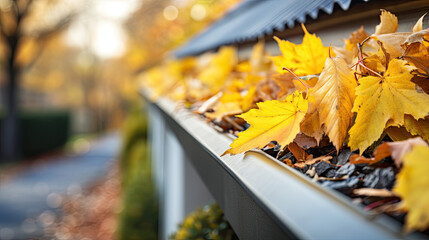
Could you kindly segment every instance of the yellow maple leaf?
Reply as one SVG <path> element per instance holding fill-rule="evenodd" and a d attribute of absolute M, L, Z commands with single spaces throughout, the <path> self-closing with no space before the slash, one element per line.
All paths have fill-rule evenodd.
<path fill-rule="evenodd" d="M 235 66 L 237 61 L 236 51 L 237 50 L 233 47 L 226 46 L 228 47 L 222 47 L 216 55 L 212 58 L 210 63 L 208 67 L 202 70 L 198 76 L 198 79 L 203 83 L 210 88 L 211 92 L 214 94 L 220 90 L 224 85 L 225 81 L 227 80 L 228 76 Z"/>
<path fill-rule="evenodd" d="M 319 74 L 323 69 L 324 64 L 325 60 L 328 56 L 328 47 L 324 47 L 321 39 L 314 34 L 310 34 L 306 29 L 304 25 L 302 25 L 305 34 L 303 40 L 302 44 L 297 45 L 288 41 L 281 40 L 275 36 L 274 38 L 278 43 L 282 56 L 276 56 L 271 58 L 277 69 L 278 73 L 284 73 L 283 67 L 287 67 L 293 70 L 299 76 L 304 76 L 308 75 Z"/>
<path fill-rule="evenodd" d="M 241 100 L 240 104 L 241 108 L 243 111 L 247 111 L 252 108 L 252 107 L 256 93 L 256 88 L 255 86 L 251 86 Z"/>
<path fill-rule="evenodd" d="M 269 70 L 271 67 L 271 62 L 266 55 L 265 50 L 265 45 L 263 40 L 259 40 L 257 44 L 255 44 L 253 48 L 250 56 L 249 63 L 250 63 L 252 72 L 255 73 Z"/>
<path fill-rule="evenodd" d="M 254 86 L 258 85 L 259 81 L 260 83 L 262 79 L 263 81 L 263 77 L 257 75 L 251 74 L 247 74 L 249 75 L 245 76 L 244 81 L 244 86 Z"/>
<path fill-rule="evenodd" d="M 320 124 L 324 124 L 326 128 L 326 132 L 331 141 L 338 151 L 342 145 L 346 137 L 348 130 L 351 125 L 353 116 L 352 109 L 355 98 L 355 89 L 357 85 L 353 71 L 342 58 L 331 58 L 329 56 L 326 60 L 325 66 L 316 84 L 310 93 L 315 99 L 314 103 L 317 107 L 319 112 Z"/>
<path fill-rule="evenodd" d="M 398 126 L 404 124 L 404 114 L 411 114 L 415 119 L 419 119 L 428 115 L 429 111 L 429 95 L 417 91 L 414 83 L 410 80 L 412 77 L 411 71 L 415 70 L 415 67 L 408 65 L 406 61 L 397 59 L 390 60 L 387 70 L 382 77 L 374 76 L 369 76 L 359 79 L 360 84 L 356 89 L 356 99 L 352 111 L 357 113 L 355 123 L 349 132 L 350 136 L 349 142 L 349 146 L 354 150 L 359 148 L 361 153 L 369 146 L 379 138 L 386 126 Z"/>
<path fill-rule="evenodd" d="M 220 104 L 218 104 L 213 108 L 214 112 L 208 112 L 204 114 L 210 119 L 215 119 L 219 121 L 225 116 L 227 116 L 239 114 L 243 112 L 241 108 L 240 103 L 239 101 L 231 101 L 233 102 L 228 102 Z"/>
<path fill-rule="evenodd" d="M 255 74 L 259 72 L 268 71 L 271 67 L 272 63 L 268 57 L 266 56 L 264 40 L 263 39 L 258 41 L 258 43 L 253 46 L 251 54 L 249 59 L 238 64 L 236 69 L 240 72 L 244 72 L 251 73 Z"/>
<path fill-rule="evenodd" d="M 397 179 L 393 191 L 401 197 L 406 209 L 408 209 L 408 213 L 406 217 L 405 229 L 408 231 L 414 230 L 418 230 L 422 231 L 428 228 L 429 224 L 429 175 L 427 174 L 429 171 L 429 146 L 417 145 L 412 148 L 410 152 L 405 155 L 402 160 L 403 164 L 401 171 L 397 176 Z"/>
<path fill-rule="evenodd" d="M 286 145 L 293 141 L 293 140 L 300 131 L 299 126 L 304 117 L 308 107 L 308 102 L 303 98 L 302 93 L 297 91 L 290 95 L 283 101 L 272 100 L 272 101 L 261 102 L 257 104 L 259 109 L 253 109 L 245 113 L 237 116 L 244 119 L 250 124 L 250 128 L 238 134 L 238 138 L 234 140 L 230 147 L 223 155 L 228 154 L 236 154 L 244 152 L 254 148 L 262 148 L 271 141 L 275 140 L 282 146 Z"/>
<path fill-rule="evenodd" d="M 240 91 L 237 88 L 232 91 L 225 92 L 215 104 L 213 108 L 214 112 L 206 112 L 205 114 L 208 118 L 220 120 L 225 116 L 235 115 L 242 113 L 251 109 L 253 105 L 256 92 L 256 86 L 250 86 L 248 90 Z"/>
<path fill-rule="evenodd" d="M 222 103 L 225 103 L 237 101 L 240 101 L 242 97 L 240 93 L 237 91 L 231 91 L 233 92 L 228 92 L 224 93 L 220 99 L 221 104 Z"/>

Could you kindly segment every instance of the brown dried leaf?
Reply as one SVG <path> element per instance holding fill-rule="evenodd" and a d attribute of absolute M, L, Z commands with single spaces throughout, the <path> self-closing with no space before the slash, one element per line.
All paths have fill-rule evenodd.
<path fill-rule="evenodd" d="M 333 46 L 332 49 L 337 57 L 344 59 L 348 65 L 352 65 L 353 64 L 354 56 L 354 51 L 352 50 L 347 50 L 346 47 L 337 47 Z"/>
<path fill-rule="evenodd" d="M 406 114 L 404 118 L 404 122 L 403 126 L 399 127 L 389 127 L 386 131 L 391 139 L 394 141 L 401 141 L 418 136 L 419 136 L 424 140 L 429 143 L 429 116 L 426 117 L 422 119 L 416 120 L 411 116 Z"/>
<path fill-rule="evenodd" d="M 294 87 L 293 81 L 294 79 L 294 75 L 290 73 L 284 73 L 280 74 L 274 74 L 272 77 L 272 78 L 276 84 L 280 87 L 280 91 L 278 92 L 277 97 L 279 98 L 288 94 L 290 89 L 293 89 Z"/>
<path fill-rule="evenodd" d="M 257 99 L 264 102 L 265 101 L 274 100 L 278 94 L 278 93 L 280 90 L 276 83 L 272 80 L 269 79 L 260 83 L 259 83 L 256 89 L 256 93 Z"/>
<path fill-rule="evenodd" d="M 411 80 L 411 81 L 421 88 L 426 94 L 429 94 L 429 76 L 420 74 L 415 74 Z"/>
<path fill-rule="evenodd" d="M 423 43 L 423 42 L 425 35 L 429 34 L 429 27 L 428 29 L 417 31 L 419 32 L 414 32 L 408 36 L 402 45 L 404 46 L 401 46 L 405 48 L 407 47 L 411 44 L 416 43 Z"/>
<path fill-rule="evenodd" d="M 422 31 L 423 29 L 423 21 L 426 14 L 426 12 L 416 23 L 413 27 L 412 30 L 413 34 L 415 32 Z"/>
<path fill-rule="evenodd" d="M 406 33 L 401 32 L 399 33 L 395 33 L 378 35 L 376 36 L 379 41 L 383 42 L 383 45 L 386 50 L 391 56 L 391 58 L 399 57 L 403 54 L 404 50 L 401 46 L 401 45 L 407 38 L 412 33 L 404 32 Z"/>
<path fill-rule="evenodd" d="M 298 162 L 296 163 L 292 166 L 300 168 L 304 168 L 306 164 L 305 162 Z"/>
<path fill-rule="evenodd" d="M 385 34 L 390 33 L 395 33 L 398 27 L 398 21 L 397 17 L 393 14 L 383 9 L 381 9 L 380 22 L 380 24 L 376 26 L 375 33 L 375 35 Z"/>
<path fill-rule="evenodd" d="M 376 35 L 371 36 L 369 40 L 365 42 L 362 48 L 363 54 L 366 56 L 371 56 L 378 53 L 380 45 L 379 45 L 378 41 L 382 42 L 385 50 L 389 54 L 391 58 L 394 58 L 402 56 L 404 52 L 404 48 L 400 46 L 405 42 L 406 38 L 412 34 L 410 33 L 405 33 L 401 32 L 399 33 L 395 33 Z"/>
<path fill-rule="evenodd" d="M 413 137 L 403 126 L 399 127 L 396 127 L 393 126 L 389 127 L 385 130 L 389 137 L 394 141 L 402 141 Z"/>
<path fill-rule="evenodd" d="M 412 147 L 418 145 L 422 145 L 429 146 L 422 138 L 418 137 L 403 141 L 395 142 L 385 142 L 378 146 L 374 153 L 374 158 L 368 158 L 361 156 L 357 154 L 353 154 L 350 158 L 350 163 L 353 164 L 362 164 L 360 163 L 374 164 L 389 156 L 394 160 L 395 165 L 399 168 L 402 163 L 403 156 L 410 151 Z"/>
<path fill-rule="evenodd" d="M 303 133 L 308 136 L 312 137 L 316 140 L 317 144 L 319 144 L 321 139 L 322 139 L 324 132 L 324 127 L 320 127 L 319 113 L 320 112 L 316 111 L 312 113 L 307 113 L 304 119 L 301 123 L 300 128 L 302 132 Z"/>
<path fill-rule="evenodd" d="M 300 161 L 304 161 L 308 160 L 309 156 L 305 151 L 304 149 L 299 146 L 294 142 L 293 142 L 288 145 L 289 152 L 290 150 L 298 162 Z"/>
<path fill-rule="evenodd" d="M 373 158 L 367 158 L 358 154 L 354 154 L 350 156 L 349 160 L 350 164 L 360 164 L 364 163 L 369 164 L 373 163 Z"/>
<path fill-rule="evenodd" d="M 294 167 L 294 165 L 293 165 L 291 160 L 289 159 L 284 159 L 283 162 L 284 163 L 291 167 Z"/>
<path fill-rule="evenodd" d="M 422 70 L 427 74 L 429 74 L 429 49 L 423 44 L 417 43 L 413 43 L 409 45 L 408 45 L 406 50 L 403 55 L 402 58 L 412 63 L 418 68 Z"/>
<path fill-rule="evenodd" d="M 345 60 L 347 64 L 352 65 L 355 60 L 357 56 L 358 50 L 357 44 L 360 43 L 370 36 L 364 30 L 363 26 L 362 25 L 359 29 L 351 33 L 349 37 L 349 39 L 345 40 L 345 45 L 342 47 L 332 47 L 332 49 L 337 57 L 341 58 Z"/>
<path fill-rule="evenodd" d="M 385 158 L 390 156 L 391 154 L 390 145 L 389 147 L 389 142 L 385 142 L 383 143 L 377 147 L 377 148 L 374 152 L 374 158 L 372 163 L 370 164 L 373 164 L 380 161 Z"/>
<path fill-rule="evenodd" d="M 295 143 L 299 146 L 304 149 L 309 149 L 309 148 L 317 146 L 317 142 L 315 138 L 313 137 L 308 136 L 302 133 L 299 133 L 294 140 Z"/>
<path fill-rule="evenodd" d="M 355 46 L 359 43 L 360 43 L 368 37 L 369 37 L 369 34 L 364 31 L 364 27 L 362 25 L 359 29 L 351 33 L 351 34 L 348 40 L 348 43 L 354 46 Z"/>
<path fill-rule="evenodd" d="M 407 60 L 413 63 L 416 67 L 421 69 L 429 75 L 429 42 L 423 40 L 425 39 L 428 40 L 429 38 L 429 28 L 421 31 L 414 33 L 407 37 L 403 44 L 401 45 L 405 50 L 402 57 Z"/>

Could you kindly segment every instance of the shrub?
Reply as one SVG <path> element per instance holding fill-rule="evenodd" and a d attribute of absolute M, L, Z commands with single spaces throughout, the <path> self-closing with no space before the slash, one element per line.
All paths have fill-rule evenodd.
<path fill-rule="evenodd" d="M 207 205 L 202 208 L 203 209 L 199 208 L 194 212 L 188 215 L 183 222 L 179 226 L 177 233 L 173 234 L 169 239 L 180 240 L 208 239 L 217 240 L 234 240 L 238 238 L 234 232 L 230 225 L 225 218 L 223 213 L 220 207 L 216 204 L 210 204 L 212 205 Z"/>

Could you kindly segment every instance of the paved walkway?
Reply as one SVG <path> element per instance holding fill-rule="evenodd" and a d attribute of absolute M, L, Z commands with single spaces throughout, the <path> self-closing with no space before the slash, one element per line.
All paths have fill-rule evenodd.
<path fill-rule="evenodd" d="M 63 156 L 56 159 L 29 169 L 15 176 L 4 184 L 0 184 L 0 240 L 15 239 L 25 239 L 42 237 L 44 233 L 44 228 L 49 227 L 60 213 L 59 209 L 64 195 L 78 194 L 84 188 L 107 173 L 109 167 L 113 162 L 119 151 L 120 145 L 120 138 L 116 132 L 105 136 L 95 142 L 89 151 L 83 154 L 72 156 Z"/>

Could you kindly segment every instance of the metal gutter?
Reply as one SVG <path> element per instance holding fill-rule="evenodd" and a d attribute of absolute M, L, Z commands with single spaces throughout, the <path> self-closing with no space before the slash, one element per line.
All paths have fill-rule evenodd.
<path fill-rule="evenodd" d="M 155 103 L 145 100 L 155 109 L 159 112 L 168 129 L 173 132 L 193 166 L 212 195 L 221 207 L 240 239 L 391 239 L 419 239 L 421 235 L 403 235 L 400 224 L 384 215 L 372 215 L 364 211 L 360 206 L 352 204 L 349 199 L 332 190 L 322 187 L 291 168 L 261 153 L 253 152 L 232 156 L 219 157 L 229 146 L 233 140 L 226 135 L 218 132 L 206 123 L 205 119 L 184 109 L 179 109 L 175 103 L 167 99 L 160 99 Z"/>

